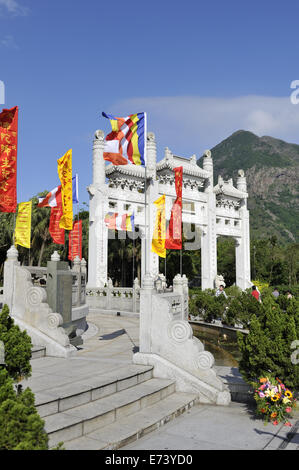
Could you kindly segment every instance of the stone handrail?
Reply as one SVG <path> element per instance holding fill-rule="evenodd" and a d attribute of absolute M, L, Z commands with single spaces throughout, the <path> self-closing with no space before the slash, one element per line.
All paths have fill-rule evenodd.
<path fill-rule="evenodd" d="M 86 301 L 88 305 L 92 308 L 99 308 L 105 310 L 113 310 L 133 312 L 139 312 L 140 294 L 140 288 L 120 287 L 109 287 L 86 288 Z"/>

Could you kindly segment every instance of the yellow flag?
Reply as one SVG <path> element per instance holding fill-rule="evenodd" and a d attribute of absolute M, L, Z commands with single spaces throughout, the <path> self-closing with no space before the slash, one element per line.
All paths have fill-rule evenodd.
<path fill-rule="evenodd" d="M 165 194 L 158 199 L 154 203 L 157 207 L 155 226 L 153 235 L 152 244 L 152 251 L 156 253 L 160 257 L 165 258 L 166 256 L 165 242 L 166 230 L 165 206 Z"/>
<path fill-rule="evenodd" d="M 68 230 L 72 230 L 73 226 L 73 221 L 72 182 L 72 148 L 62 157 L 57 161 L 58 165 L 58 172 L 59 178 L 61 182 L 61 190 L 62 206 L 63 214 L 61 218 L 59 223 L 59 227 Z"/>
<path fill-rule="evenodd" d="M 31 223 L 32 205 L 32 201 L 27 202 L 18 204 L 18 214 L 16 219 L 15 234 L 15 245 L 19 245 L 30 249 L 31 245 Z"/>

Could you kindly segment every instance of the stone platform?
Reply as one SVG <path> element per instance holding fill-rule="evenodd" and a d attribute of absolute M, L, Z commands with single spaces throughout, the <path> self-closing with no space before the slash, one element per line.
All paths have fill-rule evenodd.
<path fill-rule="evenodd" d="M 87 318 L 90 326 L 85 335 L 84 342 L 75 357 L 68 358 L 42 357 L 43 352 L 37 349 L 32 364 L 33 373 L 31 378 L 23 383 L 24 387 L 29 386 L 35 394 L 37 409 L 45 421 L 45 428 L 49 434 L 51 448 L 63 440 L 65 449 L 89 449 L 93 450 L 108 449 L 236 449 L 293 448 L 298 447 L 297 427 L 293 429 L 292 442 L 288 442 L 287 433 L 292 432 L 291 428 L 269 426 L 265 427 L 262 422 L 254 420 L 248 404 L 234 402 L 226 407 L 197 404 L 196 395 L 176 392 L 174 384 L 171 380 L 153 378 L 151 367 L 132 365 L 132 354 L 138 349 L 139 333 L 139 318 L 105 315 L 93 311 Z M 217 372 L 228 383 L 234 400 L 247 395 L 246 387 L 237 369 L 220 367 Z"/>

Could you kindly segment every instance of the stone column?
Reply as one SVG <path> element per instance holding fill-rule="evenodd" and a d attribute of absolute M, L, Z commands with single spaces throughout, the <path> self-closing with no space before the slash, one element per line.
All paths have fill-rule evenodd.
<path fill-rule="evenodd" d="M 153 296 L 151 295 L 155 292 L 154 287 L 154 280 L 150 274 L 145 274 L 142 280 L 142 287 L 140 291 L 140 350 L 139 348 L 140 353 L 151 353 L 151 340 L 152 308 L 152 302 Z"/>
<path fill-rule="evenodd" d="M 18 251 L 13 244 L 7 252 L 7 258 L 4 265 L 4 273 L 3 296 L 3 305 L 7 304 L 11 313 L 12 313 L 13 301 L 14 297 L 15 279 L 15 267 L 20 265 L 18 258 Z"/>
<path fill-rule="evenodd" d="M 237 189 L 245 193 L 239 211 L 240 216 L 241 232 L 241 237 L 236 239 L 236 246 L 235 250 L 236 262 L 236 285 L 244 290 L 252 285 L 251 280 L 250 257 L 250 240 L 249 217 L 249 212 L 247 209 L 247 184 L 245 175 L 243 170 L 239 170 L 238 174 L 237 185 Z"/>
<path fill-rule="evenodd" d="M 213 187 L 213 163 L 210 151 L 206 151 L 203 160 L 203 169 L 209 172 L 210 175 L 205 187 L 205 191 L 207 198 L 207 227 L 202 230 L 201 243 L 201 262 L 202 290 L 210 288 L 210 289 L 214 289 L 214 281 L 217 274 L 217 249 L 216 226 L 216 199 Z"/>
<path fill-rule="evenodd" d="M 147 195 L 146 220 L 146 226 L 142 232 L 142 238 L 141 247 L 142 251 L 141 268 L 142 278 L 146 273 L 146 271 L 154 277 L 156 277 L 159 273 L 159 257 L 155 253 L 151 251 L 151 247 L 154 228 L 155 220 L 155 210 L 154 201 L 159 198 L 158 183 L 156 180 L 156 146 L 155 135 L 152 133 L 147 133 Z"/>
<path fill-rule="evenodd" d="M 108 210 L 108 198 L 105 171 L 105 162 L 103 158 L 104 144 L 105 146 L 103 131 L 99 130 L 95 132 L 95 138 L 93 144 L 93 183 L 87 188 L 90 196 L 89 217 L 89 246 L 88 269 L 88 288 L 99 287 L 103 287 L 107 282 L 108 252 L 108 230 L 104 222 L 104 218 Z"/>

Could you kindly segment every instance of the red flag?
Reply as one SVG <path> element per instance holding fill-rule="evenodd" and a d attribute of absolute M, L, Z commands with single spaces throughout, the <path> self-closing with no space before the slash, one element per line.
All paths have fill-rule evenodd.
<path fill-rule="evenodd" d="M 177 198 L 173 205 L 171 213 L 171 217 L 169 223 L 166 235 L 165 248 L 170 249 L 182 250 L 182 191 L 183 171 L 183 167 L 178 167 L 174 169 L 175 175 L 175 185 Z"/>
<path fill-rule="evenodd" d="M 72 231 L 70 231 L 69 236 L 69 252 L 68 259 L 73 261 L 78 255 L 81 260 L 82 258 L 82 219 L 78 221 L 74 222 Z"/>
<path fill-rule="evenodd" d="M 4 109 L 0 115 L 0 211 L 3 212 L 15 213 L 17 206 L 16 176 L 17 174 L 17 148 L 18 126 L 18 106 L 10 109 Z"/>
<path fill-rule="evenodd" d="M 53 241 L 53 243 L 58 244 L 64 245 L 65 241 L 65 230 L 60 228 L 59 225 L 60 218 L 61 218 L 63 213 L 62 210 L 62 206 L 57 206 L 59 207 L 52 207 L 51 210 L 50 222 L 49 227 L 49 231 Z"/>

